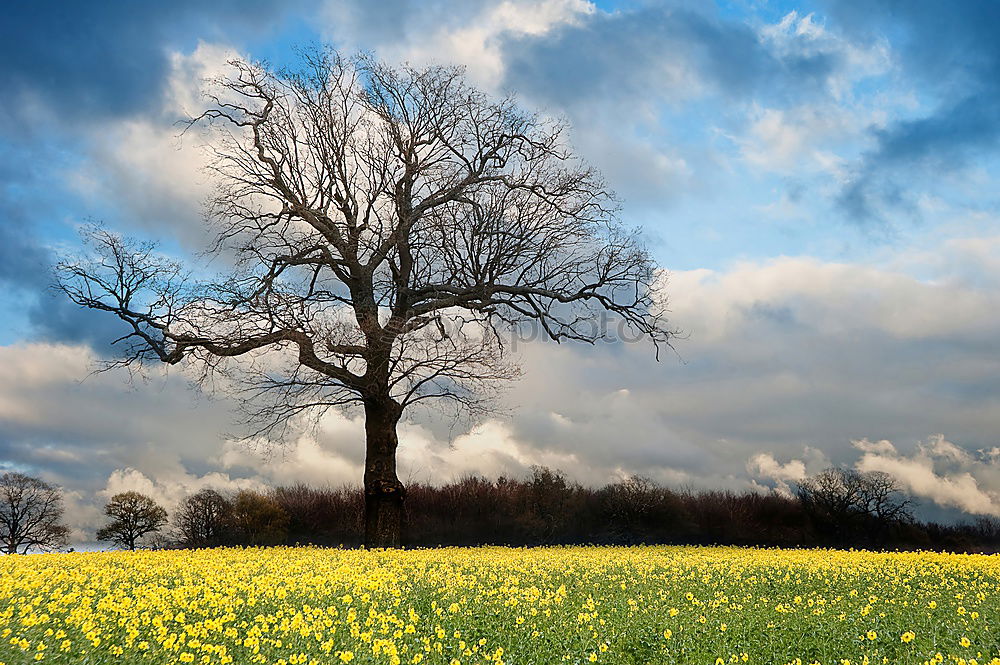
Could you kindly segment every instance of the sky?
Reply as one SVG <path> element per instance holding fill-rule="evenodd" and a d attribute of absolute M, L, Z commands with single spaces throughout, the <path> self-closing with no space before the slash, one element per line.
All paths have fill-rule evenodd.
<path fill-rule="evenodd" d="M 72 306 L 51 290 L 53 261 L 78 248 L 77 229 L 95 220 L 128 235 L 160 241 L 163 251 L 195 265 L 208 240 L 201 206 L 211 187 L 198 132 L 181 134 L 179 122 L 200 110 L 202 84 L 235 56 L 291 66 L 297 46 L 328 42 L 346 53 L 367 51 L 390 63 L 465 65 L 469 81 L 494 96 L 514 92 L 525 108 L 570 121 L 573 148 L 601 171 L 622 202 L 622 220 L 641 228 L 657 263 L 667 272 L 671 322 L 684 333 L 658 363 L 646 344 L 583 345 L 524 342 L 517 350 L 525 375 L 502 395 L 497 416 L 469 425 L 434 409 L 417 412 L 401 426 L 400 468 L 403 482 L 445 482 L 469 474 L 522 476 L 541 463 L 594 486 L 639 473 L 671 487 L 788 492 L 797 480 L 830 466 L 889 472 L 918 500 L 920 516 L 948 520 L 1000 515 L 1000 41 L 1000 2 L 970 0 L 946 3 L 917 0 L 589 2 L 585 0 L 401 0 L 183 1 L 171 3 L 18 3 L 0 25 L 0 301 L 0 469 L 31 473 L 63 487 L 75 541 L 91 541 L 104 499 L 127 488 L 146 492 L 169 506 L 201 487 L 228 489 L 300 482 L 327 486 L 361 481 L 363 422 L 335 412 L 284 445 L 251 451 L 233 440 L 237 415 L 229 397 L 193 390 L 184 369 L 159 370 L 131 383 L 122 373 L 91 374 L 119 329 L 113 320 Z"/>

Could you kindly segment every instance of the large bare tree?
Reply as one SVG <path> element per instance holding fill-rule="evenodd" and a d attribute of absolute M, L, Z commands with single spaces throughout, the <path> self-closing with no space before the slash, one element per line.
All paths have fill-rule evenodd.
<path fill-rule="evenodd" d="M 328 48 L 302 53 L 302 66 L 292 73 L 234 59 L 230 75 L 211 84 L 206 110 L 191 122 L 210 129 L 211 168 L 219 187 L 208 208 L 218 238 L 211 250 L 231 261 L 232 271 L 212 282 L 186 280 L 182 267 L 160 257 L 152 246 L 132 243 L 104 230 L 90 233 L 91 256 L 59 265 L 61 290 L 80 305 L 113 313 L 129 325 L 122 365 L 152 361 L 197 363 L 210 376 L 223 371 L 231 386 L 243 386 L 258 435 L 272 438 L 293 416 L 330 408 L 363 408 L 366 426 L 366 543 L 371 546 L 399 545 L 405 492 L 396 474 L 397 425 L 406 407 L 431 399 L 449 400 L 471 413 L 487 404 L 496 381 L 518 376 L 504 339 L 530 325 L 552 340 L 599 341 L 608 331 L 597 323 L 610 315 L 619 331 L 661 347 L 672 339 L 653 289 L 658 274 L 637 233 L 617 220 L 617 203 L 597 174 L 567 147 L 564 124 L 522 111 L 512 98 L 493 99 L 467 84 L 460 67 L 392 68 L 366 57 L 343 58 Z"/>
<path fill-rule="evenodd" d="M 59 489 L 37 478 L 16 472 L 7 472 L 0 476 L 0 552 L 8 554 L 26 553 L 32 550 L 47 550 L 58 549 L 66 544 L 69 530 L 63 523 L 63 506 L 62 497 Z"/>

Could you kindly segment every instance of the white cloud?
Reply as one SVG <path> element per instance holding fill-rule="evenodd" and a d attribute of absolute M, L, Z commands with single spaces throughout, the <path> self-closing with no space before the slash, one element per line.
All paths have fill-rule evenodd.
<path fill-rule="evenodd" d="M 804 461 L 794 459 L 784 464 L 777 461 L 771 453 L 759 453 L 751 458 L 747 464 L 747 468 L 750 473 L 764 478 L 786 481 L 801 481 L 807 476 Z"/>
<path fill-rule="evenodd" d="M 203 489 L 212 489 L 223 492 L 231 492 L 247 489 L 263 490 L 267 486 L 258 478 L 243 478 L 235 479 L 224 473 L 218 472 L 210 472 L 199 476 L 189 473 L 169 473 L 155 474 L 151 477 L 133 468 L 124 468 L 113 471 L 108 478 L 105 487 L 97 494 L 106 501 L 116 494 L 128 491 L 135 491 L 151 497 L 170 512 L 176 510 L 185 498 Z"/>
<path fill-rule="evenodd" d="M 799 482 L 807 477 L 805 461 L 795 459 L 783 464 L 777 461 L 771 453 L 759 453 L 750 458 L 746 468 L 751 477 L 775 481 L 775 491 L 786 496 L 792 496 L 791 488 L 788 482 Z"/>
<path fill-rule="evenodd" d="M 853 446 L 864 453 L 868 453 L 888 455 L 895 455 L 897 452 L 896 448 L 889 440 L 882 440 L 875 442 L 870 442 L 867 438 L 851 441 Z"/>
<path fill-rule="evenodd" d="M 807 104 L 788 108 L 770 108 L 755 106 L 750 113 L 750 123 L 744 137 L 733 137 L 740 147 L 743 157 L 752 167 L 784 175 L 803 176 L 810 173 L 820 173 L 831 176 L 839 183 L 846 182 L 848 175 L 846 167 L 847 161 L 836 153 L 836 149 L 847 140 L 855 138 L 867 130 L 870 123 L 850 110 L 827 105 Z"/>
<path fill-rule="evenodd" d="M 896 478 L 909 493 L 919 498 L 926 498 L 941 506 L 956 508 L 968 513 L 980 515 L 1000 516 L 1000 491 L 985 487 L 982 478 L 991 473 L 995 478 L 1000 466 L 995 460 L 976 461 L 966 452 L 940 435 L 935 435 L 919 446 L 912 456 L 900 455 L 888 441 L 878 442 L 882 445 L 855 446 L 865 452 L 854 466 L 860 471 L 879 471 L 887 473 Z M 954 464 L 958 467 L 951 470 L 938 469 L 942 462 Z"/>
<path fill-rule="evenodd" d="M 365 4 L 349 0 L 328 0 L 325 13 L 328 33 L 334 41 L 351 49 L 375 49 L 380 57 L 391 62 L 409 62 L 416 65 L 437 64 L 462 64 L 476 84 L 495 90 L 502 79 L 504 67 L 501 49 L 501 39 L 509 36 L 542 35 L 560 24 L 571 24 L 596 10 L 588 0 L 510 0 L 462 5 L 425 5 L 410 11 L 385 12 L 383 7 L 375 10 Z"/>
<path fill-rule="evenodd" d="M 91 129 L 89 159 L 68 177 L 75 189 L 94 205 L 115 204 L 124 223 L 152 233 L 158 238 L 174 237 L 193 249 L 202 250 L 206 239 L 202 207 L 212 190 L 211 179 L 204 169 L 210 158 L 204 147 L 208 139 L 203 126 L 195 126 L 185 131 L 185 121 L 201 112 L 205 104 L 201 94 L 207 80 L 226 73 L 226 62 L 237 54 L 235 50 L 223 44 L 200 43 L 190 54 L 175 52 L 170 55 L 171 68 L 160 108 L 156 112 L 106 122 Z"/>
<path fill-rule="evenodd" d="M 741 263 L 724 272 L 699 270 L 674 273 L 671 281 L 672 301 L 676 321 L 705 340 L 718 339 L 732 333 L 733 328 L 744 325 L 756 306 L 775 310 L 784 308 L 804 324 L 829 334 L 844 333 L 866 329 L 877 330 L 901 339 L 936 338 L 994 326 L 991 313 L 1000 307 L 1000 294 L 988 289 L 954 289 L 951 281 L 927 283 L 905 273 L 892 271 L 876 265 L 825 262 L 810 258 L 781 257 L 773 260 Z"/>
<path fill-rule="evenodd" d="M 864 79 L 888 73 L 893 66 L 892 52 L 888 42 L 885 38 L 853 42 L 843 35 L 831 31 L 811 13 L 804 16 L 793 10 L 784 16 L 778 23 L 761 25 L 758 29 L 760 36 L 778 55 L 788 58 L 813 58 L 819 56 L 832 56 L 841 60 L 841 67 L 826 80 L 834 99 L 843 100 L 851 96 L 854 86 Z"/>
<path fill-rule="evenodd" d="M 89 348 L 50 344 L 38 344 L 18 343 L 10 346 L 0 346 L 0 385 L 18 387 L 0 392 L 0 421 L 27 426 L 37 425 L 49 420 L 49 404 L 39 403 L 38 399 L 48 388 L 76 381 L 83 377 L 95 358 Z"/>

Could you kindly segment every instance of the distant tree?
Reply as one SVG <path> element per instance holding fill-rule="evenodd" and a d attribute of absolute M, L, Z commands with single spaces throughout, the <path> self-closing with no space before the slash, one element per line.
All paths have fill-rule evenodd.
<path fill-rule="evenodd" d="M 611 542 L 629 544 L 649 541 L 655 538 L 656 529 L 677 528 L 682 523 L 680 500 L 674 493 L 641 476 L 631 476 L 618 482 L 606 486 L 598 492 L 602 519 L 605 523 L 603 536 Z"/>
<path fill-rule="evenodd" d="M 104 513 L 112 520 L 96 533 L 97 540 L 111 542 L 130 550 L 135 550 L 138 542 L 145 536 L 159 531 L 167 523 L 167 512 L 151 498 L 134 491 L 115 494 L 105 506 Z"/>
<path fill-rule="evenodd" d="M 578 484 L 568 482 L 564 473 L 541 466 L 533 466 L 531 479 L 526 484 L 526 503 L 521 519 L 522 524 L 537 542 L 549 544 L 557 542 L 569 523 L 572 515 L 573 500 L 581 488 Z"/>
<path fill-rule="evenodd" d="M 860 488 L 860 499 L 864 512 L 882 523 L 888 524 L 909 521 L 913 519 L 912 509 L 913 501 L 904 493 L 902 488 L 896 479 L 888 473 L 879 471 L 862 472 L 862 480 Z"/>
<path fill-rule="evenodd" d="M 864 526 L 874 526 L 879 533 L 886 527 L 912 520 L 910 507 L 912 503 L 892 476 L 883 472 L 861 472 L 850 469 L 830 468 L 799 483 L 796 492 L 806 511 L 815 523 L 832 536 L 843 537 Z"/>
<path fill-rule="evenodd" d="M 6 554 L 25 553 L 31 549 L 48 550 L 60 548 L 66 544 L 69 530 L 62 522 L 63 514 L 62 498 L 59 489 L 37 478 L 14 472 L 8 472 L 0 476 L 0 550 Z"/>
<path fill-rule="evenodd" d="M 243 490 L 238 493 L 232 502 L 230 524 L 234 541 L 239 544 L 248 545 L 274 545 L 283 543 L 288 533 L 289 516 L 276 499 L 270 495 L 250 490 Z"/>
<path fill-rule="evenodd" d="M 192 363 L 206 373 L 226 372 L 231 385 L 243 387 L 256 435 L 280 434 L 290 418 L 331 408 L 363 410 L 365 422 L 365 543 L 389 548 L 401 544 L 405 490 L 396 473 L 397 428 L 406 407 L 434 399 L 449 400 L 468 413 L 482 413 L 498 383 L 520 374 L 503 341 L 526 325 L 553 341 L 574 340 L 593 344 L 611 336 L 598 322 L 611 317 L 617 336 L 668 345 L 673 335 L 656 294 L 658 271 L 639 234 L 617 218 L 618 204 L 600 176 L 569 148 L 564 124 L 520 110 L 512 98 L 493 100 L 467 83 L 460 67 L 393 68 L 364 57 L 348 59 L 327 48 L 305 52 L 298 72 L 235 60 L 231 76 L 216 81 L 204 112 L 196 119 L 220 130 L 211 146 L 219 188 L 207 207 L 218 235 L 213 251 L 233 253 L 232 272 L 211 283 L 187 284 L 188 270 L 159 256 L 150 245 L 131 243 L 105 231 L 89 234 L 92 256 L 58 265 L 59 287 L 73 302 L 116 316 L 128 325 L 120 365 Z"/>
<path fill-rule="evenodd" d="M 176 518 L 176 525 L 179 532 L 181 544 L 190 547 L 209 547 L 224 544 L 227 533 L 231 523 L 232 511 L 232 503 L 216 490 L 205 488 L 185 500 L 181 506 Z"/>

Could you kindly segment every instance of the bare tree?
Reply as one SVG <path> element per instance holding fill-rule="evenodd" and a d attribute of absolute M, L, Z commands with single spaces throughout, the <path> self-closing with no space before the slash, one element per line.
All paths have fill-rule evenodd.
<path fill-rule="evenodd" d="M 46 550 L 58 549 L 66 544 L 69 529 L 62 524 L 63 512 L 62 498 L 59 489 L 37 478 L 14 472 L 8 472 L 0 476 L 0 551 L 7 554 L 26 553 L 31 549 Z"/>
<path fill-rule="evenodd" d="M 870 471 L 862 473 L 862 481 L 860 491 L 860 503 L 864 512 L 873 517 L 880 523 L 889 524 L 911 521 L 913 517 L 912 510 L 913 500 L 903 492 L 903 488 L 893 476 L 883 471 Z"/>
<path fill-rule="evenodd" d="M 130 550 L 135 550 L 138 543 L 145 536 L 159 531 L 167 523 L 167 512 L 151 498 L 135 491 L 128 491 L 113 496 L 105 506 L 104 513 L 111 519 L 110 523 L 98 530 L 96 536 L 98 541 L 108 541 Z"/>
<path fill-rule="evenodd" d="M 176 516 L 176 525 L 182 544 L 189 547 L 209 547 L 224 544 L 227 533 L 230 527 L 232 514 L 232 503 L 216 490 L 205 488 L 187 498 L 181 506 Z"/>
<path fill-rule="evenodd" d="M 903 493 L 900 486 L 891 475 L 883 472 L 861 472 L 851 469 L 830 468 L 800 482 L 797 488 L 797 494 L 807 512 L 815 522 L 822 524 L 837 536 L 844 536 L 852 529 L 875 526 L 875 531 L 869 535 L 880 535 L 885 528 L 912 520 L 912 500 Z"/>
<path fill-rule="evenodd" d="M 211 283 L 189 283 L 180 265 L 159 257 L 151 246 L 131 243 L 103 230 L 90 233 L 92 256 L 59 265 L 60 288 L 79 305 L 114 313 L 129 326 L 119 364 L 133 366 L 146 360 L 199 364 L 206 376 L 224 372 L 229 385 L 242 386 L 258 437 L 274 440 L 294 416 L 332 408 L 363 409 L 366 426 L 366 544 L 393 547 L 400 543 L 405 491 L 396 473 L 397 424 L 407 406 L 433 399 L 450 400 L 472 415 L 486 408 L 498 382 L 519 376 L 503 339 L 530 324 L 554 341 L 573 340 L 592 343 L 608 337 L 597 321 L 609 314 L 623 335 L 648 338 L 658 349 L 672 338 L 653 290 L 658 274 L 637 233 L 617 221 L 617 203 L 600 178 L 567 148 L 563 124 L 521 111 L 512 98 L 493 100 L 466 84 L 460 67 L 392 68 L 364 57 L 347 59 L 328 49 L 304 52 L 300 71 L 280 72 L 236 59 L 231 76 L 214 81 L 207 110 L 192 121 L 215 129 L 209 144 L 219 188 L 208 208 L 218 237 L 211 251 L 234 259 L 232 272 Z"/>

